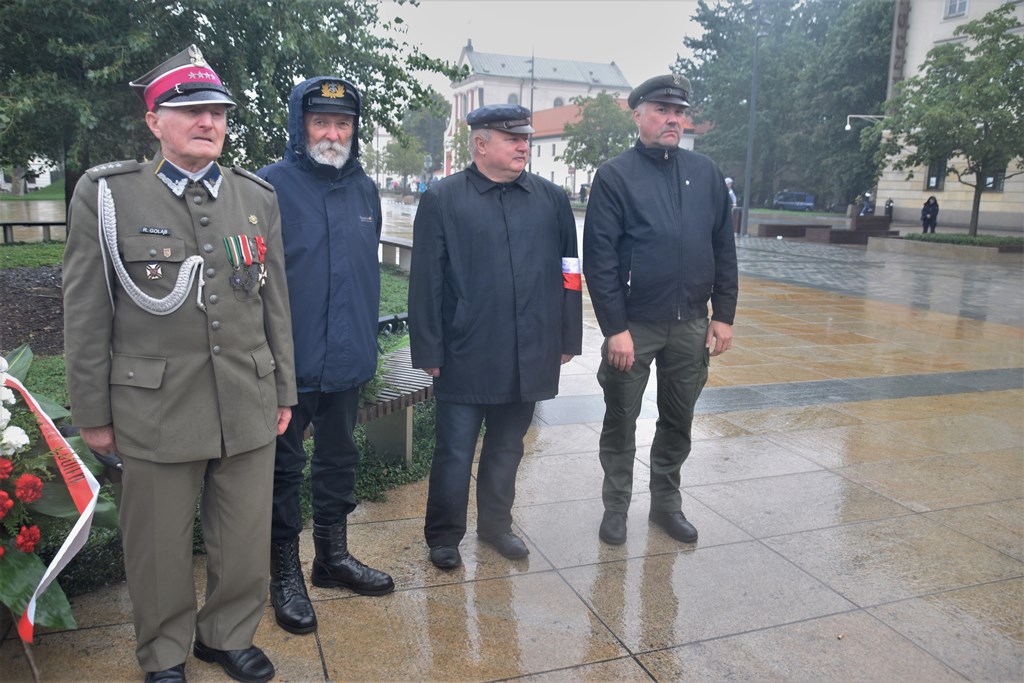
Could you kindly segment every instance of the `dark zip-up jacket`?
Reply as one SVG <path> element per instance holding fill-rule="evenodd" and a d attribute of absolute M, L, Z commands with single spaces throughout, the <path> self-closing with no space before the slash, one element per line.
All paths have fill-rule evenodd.
<path fill-rule="evenodd" d="M 736 250 L 731 224 L 731 204 L 721 171 L 709 157 L 683 149 L 648 148 L 638 140 L 633 148 L 604 163 L 596 172 L 586 213 L 583 246 L 583 268 L 589 292 L 601 330 L 606 337 L 625 331 L 629 320 L 646 321 L 686 320 L 706 316 L 710 298 L 714 320 L 733 324 L 738 292 Z"/>
<path fill-rule="evenodd" d="M 354 388 L 370 380 L 376 372 L 380 284 L 377 249 L 382 226 L 379 192 L 359 163 L 358 116 L 353 131 L 350 158 L 341 169 L 316 162 L 308 156 L 301 100 L 304 93 L 328 77 L 317 77 L 295 86 L 289 99 L 289 139 L 283 160 L 265 167 L 256 174 L 273 184 L 279 201 L 293 331 L 298 392 L 335 392 Z"/>

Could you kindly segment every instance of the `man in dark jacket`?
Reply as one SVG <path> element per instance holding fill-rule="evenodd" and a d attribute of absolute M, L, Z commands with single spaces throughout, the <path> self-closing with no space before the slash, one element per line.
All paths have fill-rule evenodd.
<path fill-rule="evenodd" d="M 650 457 L 651 520 L 680 542 L 696 543 L 697 531 L 681 512 L 680 469 L 690 450 L 694 405 L 707 379 L 709 358 L 730 349 L 737 298 L 736 250 L 730 223 L 731 201 L 722 173 L 708 157 L 678 148 L 690 91 L 689 80 L 672 74 L 649 79 L 632 91 L 628 99 L 640 137 L 635 146 L 601 166 L 595 176 L 586 215 L 583 246 L 585 274 L 595 313 L 605 338 L 598 378 L 604 391 L 606 410 L 600 442 L 600 457 L 604 471 L 603 498 L 605 509 L 599 535 L 604 542 L 618 545 L 626 541 L 627 512 L 631 498 L 636 422 L 653 360 L 657 362 L 659 417 Z M 709 298 L 713 309 L 710 324 L 707 318 Z"/>
<path fill-rule="evenodd" d="M 316 617 L 306 591 L 299 559 L 299 535 L 302 528 L 299 495 L 306 459 L 302 435 L 311 422 L 314 426 L 312 470 L 313 538 L 315 550 L 311 581 L 318 587 L 343 587 L 364 595 L 382 595 L 395 589 L 391 577 L 356 560 L 347 549 L 347 516 L 356 506 L 354 484 L 359 452 L 353 440 L 361 386 L 375 376 L 380 285 L 377 252 L 382 222 L 379 193 L 359 163 L 358 128 L 361 102 L 359 92 L 350 82 L 336 77 L 316 77 L 294 87 L 289 100 L 289 140 L 284 159 L 257 172 L 274 186 L 279 197 L 295 347 L 298 400 L 289 429 L 278 439 L 275 469 L 270 588 L 277 624 L 292 633 L 308 633 L 316 629 Z"/>
<path fill-rule="evenodd" d="M 574 217 L 564 190 L 524 170 L 529 156 L 530 110 L 518 105 L 486 105 L 467 115 L 473 164 L 465 170 L 436 183 L 422 195 L 415 220 L 409 303 L 412 364 L 433 376 L 436 401 L 436 444 L 430 476 L 425 531 L 431 561 L 440 568 L 453 568 L 462 564 L 458 546 L 465 534 L 472 461 L 482 423 L 487 423 L 477 476 L 478 536 L 510 560 L 527 556 L 529 548 L 511 530 L 516 475 L 536 401 L 556 396 L 561 365 L 582 351 L 582 303 Z"/>

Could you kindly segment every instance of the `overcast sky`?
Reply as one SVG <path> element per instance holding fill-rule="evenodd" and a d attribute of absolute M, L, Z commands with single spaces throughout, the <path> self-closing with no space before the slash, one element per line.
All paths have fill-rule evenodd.
<path fill-rule="evenodd" d="M 689 19 L 696 7 L 696 0 L 422 0 L 418 7 L 385 3 L 381 9 L 382 20 L 401 15 L 408 28 L 406 38 L 410 44 L 418 45 L 430 56 L 455 62 L 468 39 L 472 39 L 474 49 L 481 52 L 520 55 L 534 54 L 538 57 L 617 64 L 630 84 L 634 87 L 651 76 L 667 73 L 679 53 L 684 53 L 683 38 L 695 35 L 700 28 Z M 450 92 L 446 78 L 423 78 L 448 98 Z"/>

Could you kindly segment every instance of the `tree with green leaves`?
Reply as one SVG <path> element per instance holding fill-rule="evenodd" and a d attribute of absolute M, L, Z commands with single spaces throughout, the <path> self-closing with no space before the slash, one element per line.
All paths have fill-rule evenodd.
<path fill-rule="evenodd" d="M 402 130 L 403 134 L 417 140 L 424 154 L 429 154 L 431 158 L 431 171 L 442 168 L 443 164 L 444 136 L 447 120 L 451 110 L 451 105 L 440 93 L 432 93 L 424 103 L 408 111 L 402 119 Z"/>
<path fill-rule="evenodd" d="M 705 29 L 699 36 L 685 38 L 683 42 L 694 54 L 690 59 L 678 58 L 672 70 L 690 78 L 693 87 L 691 116 L 696 123 L 711 126 L 696 142 L 697 150 L 714 158 L 730 176 L 743 177 L 747 146 L 754 44 L 758 40 L 758 91 L 755 116 L 751 205 L 758 205 L 786 186 L 814 192 L 823 204 L 846 202 L 871 183 L 874 172 L 870 154 L 860 151 L 857 136 L 844 132 L 847 114 L 879 112 L 885 96 L 893 10 L 893 0 L 725 0 L 713 3 L 700 0 L 693 18 Z"/>
<path fill-rule="evenodd" d="M 452 168 L 453 172 L 461 171 L 472 163 L 472 156 L 470 148 L 470 129 L 463 121 L 457 121 L 455 125 L 455 130 L 451 141 L 452 163 Z"/>
<path fill-rule="evenodd" d="M 0 165 L 23 164 L 32 157 L 43 157 L 67 165 L 69 197 L 78 176 L 91 165 L 110 160 L 151 156 L 157 147 L 143 120 L 144 106 L 126 84 L 194 41 L 234 95 L 239 107 L 231 112 L 223 160 L 255 169 L 282 156 L 287 138 L 287 100 L 294 83 L 313 75 L 338 74 L 356 83 L 363 92 L 363 134 L 370 136 L 375 122 L 397 134 L 404 110 L 429 100 L 432 91 L 413 78 L 416 71 L 432 71 L 454 76 L 454 69 L 394 37 L 402 19 L 383 20 L 381 0 L 319 0 L 315 2 L 194 0 L 169 4 L 131 0 L 84 1 L 80 0 L 8 0 L 0 5 L 0 144 Z"/>
<path fill-rule="evenodd" d="M 403 188 L 407 186 L 409 176 L 421 175 L 425 167 L 425 153 L 421 147 L 418 140 L 414 138 L 403 140 L 394 139 L 388 143 L 384 151 L 385 164 L 386 168 L 402 177 L 402 184 Z"/>
<path fill-rule="evenodd" d="M 566 146 L 564 152 L 558 159 L 577 169 L 595 170 L 603 163 L 630 147 L 636 136 L 636 127 L 628 109 L 623 108 L 618 95 L 603 91 L 592 97 L 575 96 L 571 101 L 580 108 L 580 120 L 565 124 L 564 131 Z"/>
<path fill-rule="evenodd" d="M 975 188 L 968 234 L 976 236 L 982 198 L 988 178 L 1009 177 L 1024 172 L 1024 38 L 1020 31 L 1022 24 L 1015 18 L 1013 3 L 1008 3 L 977 20 L 966 23 L 956 28 L 953 35 L 967 39 L 938 45 L 929 52 L 919 74 L 900 83 L 893 98 L 885 104 L 886 116 L 876 127 L 888 131 L 878 155 L 879 162 L 890 160 L 895 170 L 911 170 L 937 162 L 945 161 L 949 173 L 954 174 L 961 183 Z"/>

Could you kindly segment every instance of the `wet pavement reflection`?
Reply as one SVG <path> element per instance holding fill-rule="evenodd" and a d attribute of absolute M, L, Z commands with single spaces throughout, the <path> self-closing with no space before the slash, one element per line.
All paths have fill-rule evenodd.
<path fill-rule="evenodd" d="M 509 561 L 475 540 L 473 512 L 462 548 L 465 566 L 447 573 L 430 565 L 422 538 L 425 480 L 389 492 L 386 502 L 362 504 L 350 518 L 350 545 L 359 558 L 394 575 L 397 592 L 375 599 L 340 590 L 310 588 L 321 624 L 316 635 L 295 636 L 278 629 L 268 606 L 256 639 L 278 666 L 278 680 L 454 681 L 527 679 L 536 681 L 645 680 L 1018 681 L 1024 679 L 1024 316 L 1021 299 L 1022 269 L 872 253 L 856 248 L 740 238 L 741 291 L 734 350 L 712 362 L 710 382 L 697 406 L 691 455 L 682 471 L 683 509 L 701 532 L 698 544 L 681 545 L 647 522 L 650 449 L 657 417 L 655 385 L 649 387 L 637 429 L 636 473 L 626 544 L 611 547 L 598 541 L 602 474 L 597 452 L 604 402 L 594 379 L 601 338 L 591 311 L 586 318 L 584 355 L 564 366 L 559 397 L 540 405 L 527 437 L 513 517 L 531 552 L 524 560 Z M 33 652 L 45 680 L 138 680 L 128 598 L 123 587 L 114 585 L 72 600 L 80 630 L 41 634 Z M 30 681 L 32 677 L 10 633 L 0 648 L 2 680 Z M 410 238 L 414 207 L 385 202 L 385 235 Z M 189 658 L 185 672 L 192 681 L 224 680 L 220 669 Z M 302 536 L 302 566 L 310 569 L 312 545 L 308 529 Z"/>

